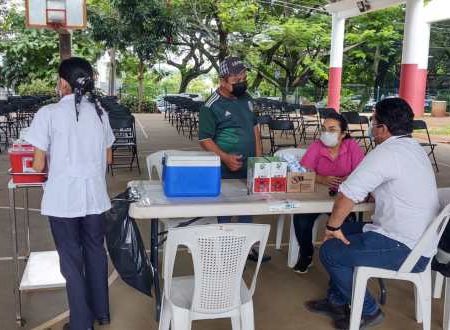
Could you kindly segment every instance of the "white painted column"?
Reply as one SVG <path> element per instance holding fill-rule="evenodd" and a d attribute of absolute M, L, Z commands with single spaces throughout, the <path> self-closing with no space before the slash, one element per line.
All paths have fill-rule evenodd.
<path fill-rule="evenodd" d="M 430 25 L 425 21 L 424 0 L 408 0 L 406 8 L 405 27 L 403 46 L 402 62 L 400 82 L 400 97 L 404 98 L 411 106 L 416 116 L 422 116 L 424 112 L 424 105 L 427 77 L 428 60 L 430 37 Z"/>
<path fill-rule="evenodd" d="M 339 17 L 337 13 L 333 13 L 332 20 L 332 36 L 331 40 L 330 63 L 329 73 L 328 92 L 328 107 L 334 108 L 337 111 L 339 111 L 340 105 L 341 85 L 342 77 L 343 53 L 344 48 L 345 28 L 345 19 Z"/>

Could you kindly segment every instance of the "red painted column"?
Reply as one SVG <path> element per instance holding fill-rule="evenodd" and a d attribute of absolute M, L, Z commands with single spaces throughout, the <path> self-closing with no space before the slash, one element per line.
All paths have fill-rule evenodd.
<path fill-rule="evenodd" d="M 419 68 L 418 64 L 402 64 L 400 80 L 400 89 L 399 93 L 401 97 L 407 101 L 412 108 L 416 116 L 422 116 L 424 112 L 424 103 L 426 90 L 427 78 L 427 70 Z"/>
<path fill-rule="evenodd" d="M 342 72 L 342 68 L 340 67 L 331 67 L 329 70 L 328 94 L 328 107 L 333 108 L 337 111 L 339 111 L 340 105 L 341 90 Z"/>

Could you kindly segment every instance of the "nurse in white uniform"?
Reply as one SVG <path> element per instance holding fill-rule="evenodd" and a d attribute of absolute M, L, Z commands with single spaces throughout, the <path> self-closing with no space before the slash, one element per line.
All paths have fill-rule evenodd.
<path fill-rule="evenodd" d="M 72 330 L 92 330 L 95 319 L 101 325 L 110 323 L 107 278 L 107 256 L 104 248 L 105 228 L 104 213 L 111 208 L 105 179 L 107 162 L 111 160 L 111 149 L 114 139 L 107 115 L 99 105 L 93 92 L 94 88 L 93 69 L 87 61 L 81 58 L 69 58 L 60 63 L 59 72 L 58 89 L 61 99 L 58 103 L 47 105 L 37 112 L 25 139 L 36 148 L 34 165 L 34 169 L 39 172 L 44 170 L 46 158 L 49 159 L 48 170 L 48 180 L 45 185 L 41 209 L 42 214 L 49 217 L 51 229 L 60 260 L 61 271 L 67 282 L 66 286 L 70 311 L 70 322 L 63 327 Z"/>

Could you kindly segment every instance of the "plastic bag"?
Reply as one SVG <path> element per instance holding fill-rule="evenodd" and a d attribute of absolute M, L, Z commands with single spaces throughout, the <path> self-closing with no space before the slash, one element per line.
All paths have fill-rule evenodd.
<path fill-rule="evenodd" d="M 113 264 L 123 281 L 132 287 L 145 294 L 151 297 L 151 289 L 153 281 L 153 275 L 151 266 L 138 228 L 135 220 L 128 216 L 129 206 L 132 201 L 129 197 L 129 190 L 116 196 L 112 201 L 112 207 L 110 211 L 106 212 L 106 241 L 109 254 Z"/>

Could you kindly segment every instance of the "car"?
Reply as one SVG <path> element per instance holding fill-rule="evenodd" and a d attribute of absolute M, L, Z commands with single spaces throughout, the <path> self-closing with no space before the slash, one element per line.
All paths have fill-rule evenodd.
<path fill-rule="evenodd" d="M 164 100 L 164 97 L 168 96 L 179 97 L 183 97 L 191 99 L 194 101 L 203 101 L 203 99 L 202 95 L 190 93 L 181 93 L 179 94 L 170 94 L 158 95 L 155 100 L 156 106 L 159 112 L 165 112 L 167 104 Z"/>

